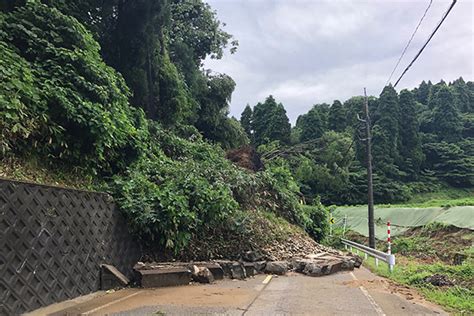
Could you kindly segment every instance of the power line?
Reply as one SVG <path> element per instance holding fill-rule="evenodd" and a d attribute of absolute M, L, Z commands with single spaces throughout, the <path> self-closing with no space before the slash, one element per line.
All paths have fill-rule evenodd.
<path fill-rule="evenodd" d="M 426 15 L 432 4 L 433 0 L 430 0 L 429 4 L 420 20 L 415 29 L 409 40 L 402 53 L 396 64 L 389 77 L 385 85 L 386 86 L 388 85 L 394 73 L 398 67 L 402 59 L 411 43 L 420 26 Z"/>
<path fill-rule="evenodd" d="M 417 59 L 421 54 L 432 38 L 438 30 L 444 21 L 451 11 L 455 4 L 456 4 L 457 0 L 453 0 L 453 1 L 448 9 L 445 13 L 442 18 L 433 31 L 425 43 L 418 52 L 410 63 L 405 69 L 398 79 L 394 85 L 394 89 L 395 88 L 405 74 Z"/>

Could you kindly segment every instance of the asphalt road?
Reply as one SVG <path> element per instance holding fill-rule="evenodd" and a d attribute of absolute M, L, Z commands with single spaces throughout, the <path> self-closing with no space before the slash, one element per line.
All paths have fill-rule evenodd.
<path fill-rule="evenodd" d="M 424 301 L 414 292 L 407 288 L 396 286 L 385 280 L 377 277 L 362 267 L 354 272 L 343 272 L 329 276 L 316 278 L 295 274 L 277 277 L 269 277 L 262 275 L 243 281 L 225 280 L 209 285 L 196 285 L 155 289 L 128 289 L 109 294 L 100 293 L 85 299 L 71 301 L 55 305 L 35 312 L 30 315 L 202 315 L 447 315 L 440 308 Z"/>

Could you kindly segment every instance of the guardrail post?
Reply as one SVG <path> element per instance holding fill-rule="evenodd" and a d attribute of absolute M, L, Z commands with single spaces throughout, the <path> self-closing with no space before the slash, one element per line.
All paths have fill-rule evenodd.
<path fill-rule="evenodd" d="M 388 256 L 388 260 L 389 270 L 391 272 L 393 272 L 394 267 L 395 263 L 395 256 L 391 254 Z"/>
<path fill-rule="evenodd" d="M 378 268 L 379 261 L 378 263 L 378 258 L 375 258 L 375 263 Z"/>

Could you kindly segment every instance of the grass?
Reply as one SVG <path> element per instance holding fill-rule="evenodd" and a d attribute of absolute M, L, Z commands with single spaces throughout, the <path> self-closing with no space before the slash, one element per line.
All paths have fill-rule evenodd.
<path fill-rule="evenodd" d="M 420 264 L 415 260 L 410 258 L 397 256 L 398 261 L 392 273 L 390 273 L 386 264 L 382 263 L 377 267 L 373 258 L 364 261 L 365 266 L 378 275 L 392 280 L 398 283 L 414 287 L 427 299 L 443 307 L 450 312 L 461 315 L 469 315 L 474 313 L 474 290 L 473 286 L 474 270 L 474 260 L 469 260 L 458 266 L 447 265 L 439 262 L 431 264 Z M 435 274 L 441 274 L 445 275 L 457 285 L 446 287 L 437 287 L 423 281 L 424 278 Z"/>
<path fill-rule="evenodd" d="M 60 165 L 50 165 L 43 162 L 35 157 L 25 157 L 21 158 L 11 157 L 3 157 L 0 161 L 0 178 L 4 178 L 22 181 L 27 181 L 42 184 L 66 187 L 71 188 L 89 190 L 93 190 L 100 186 L 98 177 L 84 169 L 76 168 L 71 169 Z"/>
<path fill-rule="evenodd" d="M 417 208 L 426 207 L 442 207 L 465 206 L 474 205 L 474 188 L 463 188 L 443 187 L 433 192 L 418 193 L 416 194 L 406 202 L 398 204 L 384 204 L 376 205 L 379 207 L 413 207 Z"/>

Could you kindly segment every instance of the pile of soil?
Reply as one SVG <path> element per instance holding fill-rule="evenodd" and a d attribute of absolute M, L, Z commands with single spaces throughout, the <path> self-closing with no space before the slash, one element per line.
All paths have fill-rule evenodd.
<path fill-rule="evenodd" d="M 305 234 L 294 234 L 283 241 L 274 242 L 265 247 L 261 250 L 267 260 L 273 261 L 286 260 L 297 257 L 303 257 L 310 253 L 312 254 L 325 253 L 337 255 L 342 255 L 342 253 L 335 249 L 324 246 L 318 243 Z"/>
<path fill-rule="evenodd" d="M 257 211 L 247 211 L 248 217 L 241 223 L 231 223 L 216 227 L 209 228 L 192 237 L 191 241 L 183 251 L 177 254 L 168 252 L 162 249 L 153 249 L 149 247 L 144 249 L 145 256 L 140 261 L 197 261 L 218 260 L 222 259 L 231 260 L 240 260 L 243 254 L 249 251 L 258 251 L 262 256 L 262 260 L 273 261 L 287 260 L 297 257 L 303 257 L 308 254 L 315 254 L 324 252 L 329 254 L 342 255 L 340 251 L 321 245 L 315 241 L 302 229 L 283 220 L 269 219 L 264 213 Z"/>
<path fill-rule="evenodd" d="M 245 169 L 253 171 L 258 171 L 263 169 L 263 164 L 260 159 L 260 158 L 256 151 L 254 147 L 248 145 L 236 149 L 230 150 L 226 153 L 226 158 L 233 162 L 238 166 Z"/>
<path fill-rule="evenodd" d="M 437 261 L 441 261 L 448 264 L 460 264 L 468 257 L 462 253 L 474 244 L 474 231 L 464 228 L 455 227 L 451 225 L 430 230 L 423 227 L 418 227 L 412 228 L 403 234 L 403 237 L 409 238 L 412 237 L 419 237 L 426 238 L 425 246 L 428 251 L 421 253 L 410 253 L 409 255 L 413 256 L 425 262 L 430 263 Z"/>

